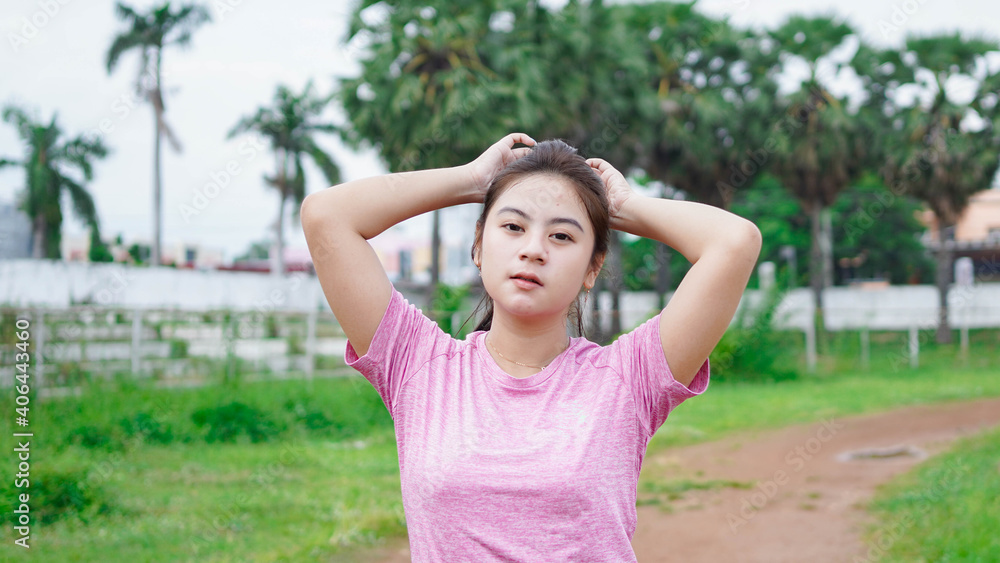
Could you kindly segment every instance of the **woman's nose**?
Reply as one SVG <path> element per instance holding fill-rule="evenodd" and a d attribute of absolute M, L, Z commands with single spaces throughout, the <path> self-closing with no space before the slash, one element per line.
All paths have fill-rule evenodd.
<path fill-rule="evenodd" d="M 540 235 L 530 235 L 524 238 L 525 244 L 522 249 L 521 254 L 521 259 L 535 260 L 539 260 L 543 262 L 546 259 L 547 251 L 545 247 L 544 241 Z"/>

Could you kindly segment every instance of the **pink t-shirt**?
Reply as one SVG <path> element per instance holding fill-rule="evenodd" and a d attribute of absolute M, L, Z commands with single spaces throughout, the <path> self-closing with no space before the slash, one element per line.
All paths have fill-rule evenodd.
<path fill-rule="evenodd" d="M 520 379 L 503 372 L 484 346 L 485 331 L 475 331 L 462 340 L 453 339 L 393 288 L 391 300 L 366 355 L 359 358 L 350 342 L 347 346 L 346 361 L 368 379 L 379 393 L 394 420 L 400 468 L 402 496 L 413 562 L 561 561 L 588 562 L 637 561 L 630 543 L 636 527 L 637 480 L 648 442 L 673 408 L 688 398 L 703 393 L 710 382 L 707 359 L 688 388 L 672 378 L 661 347 L 658 315 L 604 348 L 584 338 L 573 338 L 569 347 L 540 372 Z"/>

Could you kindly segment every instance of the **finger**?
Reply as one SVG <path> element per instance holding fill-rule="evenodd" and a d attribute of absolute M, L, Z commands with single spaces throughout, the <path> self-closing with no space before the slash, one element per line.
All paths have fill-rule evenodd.
<path fill-rule="evenodd" d="M 512 149 L 512 153 L 515 160 L 525 156 L 531 153 L 533 149 L 529 147 L 524 147 L 522 148 Z"/>
<path fill-rule="evenodd" d="M 529 145 L 535 145 L 536 141 L 532 138 L 526 134 L 518 132 L 512 133 L 506 136 L 503 140 L 507 146 L 513 146 L 513 144 L 519 143 Z"/>
<path fill-rule="evenodd" d="M 598 158 L 591 158 L 586 161 L 588 165 L 597 170 L 603 172 L 603 169 L 608 167 L 610 165 L 602 159 Z"/>

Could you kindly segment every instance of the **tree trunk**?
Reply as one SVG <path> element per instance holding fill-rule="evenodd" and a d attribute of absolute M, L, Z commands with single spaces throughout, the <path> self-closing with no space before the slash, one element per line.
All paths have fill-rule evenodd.
<path fill-rule="evenodd" d="M 672 279 L 672 273 L 670 268 L 671 256 L 671 251 L 670 246 L 656 241 L 655 262 L 657 268 L 656 277 L 654 284 L 654 288 L 657 295 L 657 308 L 661 310 L 665 307 L 667 302 L 666 295 L 670 290 Z M 661 198 L 668 199 L 666 184 L 662 184 L 659 196 Z"/>
<path fill-rule="evenodd" d="M 154 171 L 153 218 L 153 239 L 151 247 L 151 255 L 150 259 L 153 266 L 159 266 L 161 262 L 161 141 L 162 133 L 160 127 L 160 118 L 157 111 L 154 107 L 155 130 L 154 153 Z"/>
<path fill-rule="evenodd" d="M 440 249 L 441 245 L 440 228 L 440 209 L 435 209 L 432 213 L 432 229 L 431 252 L 430 277 L 430 282 L 427 300 L 427 310 L 431 319 L 437 319 L 434 298 L 440 279 Z"/>
<path fill-rule="evenodd" d="M 276 177 L 280 200 L 278 208 L 278 216 L 275 222 L 275 237 L 269 262 L 272 275 L 281 276 L 286 272 L 283 258 L 284 242 L 284 213 L 285 203 L 289 191 L 288 187 L 288 165 L 286 153 L 280 149 L 276 151 L 277 170 Z"/>
<path fill-rule="evenodd" d="M 672 274 L 670 268 L 670 260 L 671 258 L 670 249 L 667 245 L 658 242 L 656 245 L 656 260 L 657 270 L 655 282 L 655 290 L 657 294 L 657 306 L 661 311 L 666 305 L 666 294 L 670 291 L 670 287 L 672 280 Z"/>
<path fill-rule="evenodd" d="M 811 238 L 811 245 L 809 271 L 810 285 L 812 291 L 815 310 L 814 320 L 818 344 L 821 351 L 825 351 L 825 327 L 822 297 L 824 286 L 824 255 L 823 242 L 825 235 L 823 225 L 823 209 L 819 202 L 813 201 L 810 206 Z"/>
<path fill-rule="evenodd" d="M 622 332 L 620 301 L 620 296 L 623 286 L 622 258 L 621 256 L 622 250 L 618 231 L 612 230 L 610 234 L 609 247 L 609 258 L 611 265 L 611 269 L 610 292 L 612 303 L 610 332 L 612 336 Z"/>
<path fill-rule="evenodd" d="M 942 225 L 942 220 L 938 218 L 938 247 L 935 253 L 936 267 L 936 274 L 935 279 L 939 297 L 939 309 L 938 324 L 936 332 L 936 343 L 946 344 L 952 342 L 952 333 L 948 319 L 948 307 L 947 296 L 952 274 L 953 252 L 950 241 L 945 240 L 946 229 Z"/>
<path fill-rule="evenodd" d="M 284 211 L 286 198 L 284 192 L 282 191 L 279 204 L 278 215 L 275 225 L 275 241 L 273 246 L 274 250 L 270 260 L 272 275 L 281 277 L 285 272 L 285 266 L 283 257 L 284 243 L 283 233 L 284 229 Z"/>
<path fill-rule="evenodd" d="M 820 241 L 822 279 L 824 288 L 833 286 L 833 245 L 832 212 L 829 208 L 824 208 L 820 214 L 822 234 Z"/>
<path fill-rule="evenodd" d="M 150 259 L 152 266 L 159 266 L 161 262 L 161 193 L 162 189 L 161 160 L 161 140 L 163 133 L 161 129 L 162 116 L 160 114 L 160 109 L 154 104 L 153 110 L 155 123 L 154 156 L 154 182 L 153 205 L 153 236 Z M 157 69 L 157 89 L 159 86 L 159 69 Z"/>
<path fill-rule="evenodd" d="M 591 303 L 589 339 L 594 342 L 604 343 L 606 338 L 601 321 L 601 304 L 600 295 L 606 286 L 606 275 L 599 275 L 592 290 L 590 299 Z"/>
<path fill-rule="evenodd" d="M 38 216 L 33 219 L 32 240 L 32 258 L 37 259 L 41 259 L 46 257 L 47 244 L 46 235 L 47 231 L 43 216 Z"/>

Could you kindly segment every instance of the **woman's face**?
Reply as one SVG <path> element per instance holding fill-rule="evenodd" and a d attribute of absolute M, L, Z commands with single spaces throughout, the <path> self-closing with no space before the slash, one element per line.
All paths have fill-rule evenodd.
<path fill-rule="evenodd" d="M 496 200 L 487 217 L 483 229 L 481 249 L 477 256 L 485 289 L 493 299 L 495 312 L 503 311 L 514 316 L 535 316 L 566 315 L 568 308 L 582 289 L 592 287 L 601 267 L 590 269 L 595 235 L 584 206 L 569 181 L 559 176 L 547 174 L 534 174 L 516 181 Z"/>

